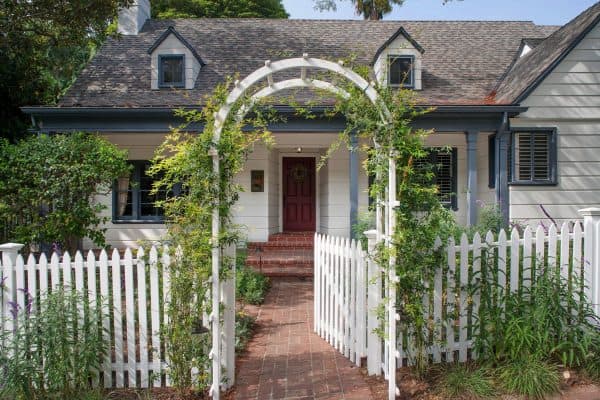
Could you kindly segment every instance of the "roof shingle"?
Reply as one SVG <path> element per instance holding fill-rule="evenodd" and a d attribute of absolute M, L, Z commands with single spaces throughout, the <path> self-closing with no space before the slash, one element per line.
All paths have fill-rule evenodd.
<path fill-rule="evenodd" d="M 423 89 L 420 93 L 423 104 L 485 104 L 489 102 L 489 95 L 510 65 L 523 38 L 544 37 L 556 27 L 539 26 L 527 21 L 367 21 L 244 19 L 182 19 L 178 20 L 149 20 L 139 35 L 108 40 L 59 102 L 59 107 L 171 107 L 196 105 L 228 76 L 238 73 L 243 77 L 264 65 L 266 59 L 274 60 L 307 54 L 311 56 L 335 60 L 355 56 L 358 63 L 371 64 L 378 49 L 402 27 L 424 48 L 423 61 Z M 197 52 L 206 64 L 200 72 L 194 90 L 150 89 L 150 57 L 146 50 L 172 25 Z"/>

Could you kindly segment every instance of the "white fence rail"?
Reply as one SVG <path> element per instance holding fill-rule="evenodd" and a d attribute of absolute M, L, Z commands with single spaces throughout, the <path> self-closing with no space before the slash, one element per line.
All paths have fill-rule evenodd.
<path fill-rule="evenodd" d="M 54 253 L 49 260 L 42 254 L 38 261 L 31 255 L 26 261 L 10 246 L 0 247 L 3 254 L 1 266 L 2 280 L 0 295 L 2 310 L 2 329 L 6 332 L 12 332 L 14 323 L 11 313 L 17 304 L 19 310 L 26 310 L 26 295 L 38 298 L 59 287 L 72 289 L 89 298 L 91 304 L 103 304 L 104 317 L 101 322 L 106 341 L 110 345 L 99 375 L 100 383 L 106 388 L 170 386 L 168 371 L 169 362 L 165 348 L 165 338 L 161 331 L 161 326 L 168 324 L 167 308 L 170 293 L 169 266 L 174 260 L 167 247 L 159 249 L 152 247 L 147 255 L 140 247 L 135 258 L 129 248 L 122 253 L 115 249 L 110 256 L 102 250 L 98 257 L 90 250 L 86 258 L 78 251 L 73 259 L 66 253 L 61 257 Z M 234 325 L 235 287 L 232 281 L 227 281 L 222 284 L 221 300 L 225 307 L 223 336 L 221 348 L 217 356 L 226 370 L 224 388 L 230 387 L 234 379 L 232 362 L 235 343 Z M 87 309 L 81 304 L 81 314 Z"/>
<path fill-rule="evenodd" d="M 496 237 L 490 231 L 483 237 L 476 233 L 471 241 L 464 234 L 456 244 L 452 238 L 446 244 L 438 243 L 446 253 L 445 262 L 438 268 L 431 281 L 426 283 L 430 290 L 423 300 L 427 314 L 430 342 L 427 350 L 433 363 L 463 361 L 476 357 L 471 348 L 476 327 L 473 317 L 478 315 L 481 294 L 477 289 L 479 279 L 494 280 L 496 304 L 504 304 L 507 295 L 531 287 L 534 278 L 543 270 L 555 271 L 565 281 L 576 299 L 585 296 L 592 306 L 596 316 L 600 316 L 600 209 L 582 210 L 584 222 L 564 223 L 559 229 L 553 225 L 548 228 L 541 226 L 534 230 L 528 226 L 521 234 L 516 228 L 508 235 L 503 231 Z M 363 251 L 359 243 L 346 239 L 317 234 L 315 238 L 315 328 L 316 332 L 352 361 L 359 365 L 362 357 L 367 357 L 368 374 L 383 374 L 388 378 L 396 373 L 387 355 L 394 354 L 397 366 L 413 365 L 414 350 L 407 339 L 408 333 L 400 323 L 394 340 L 385 339 L 374 333 L 376 329 L 383 333 L 383 318 L 377 319 L 376 309 L 382 305 L 389 286 L 388 275 L 366 255 L 372 253 L 375 245 L 375 235 L 369 236 L 369 252 Z M 389 315 L 385 317 L 401 320 L 398 315 Z M 390 389 L 390 399 L 395 394 Z"/>

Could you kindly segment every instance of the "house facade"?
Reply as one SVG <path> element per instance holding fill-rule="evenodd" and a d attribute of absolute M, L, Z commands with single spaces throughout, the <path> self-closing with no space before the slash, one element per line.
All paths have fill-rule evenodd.
<path fill-rule="evenodd" d="M 458 223 L 475 224 L 482 204 L 498 203 L 506 218 L 532 223 L 551 217 L 558 221 L 578 218 L 577 209 L 600 204 L 600 2 L 562 27 L 537 25 L 521 21 L 388 21 L 212 19 L 151 20 L 149 1 L 143 0 L 122 11 L 119 18 L 120 37 L 108 40 L 57 105 L 24 107 L 40 132 L 93 131 L 128 151 L 135 172 L 115 183 L 112 195 L 99 199 L 108 205 L 107 242 L 116 247 L 135 245 L 138 240 L 159 240 L 165 232 L 161 214 L 149 192 L 152 181 L 144 172 L 148 161 L 171 128 L 182 123 L 172 112 L 178 108 L 198 108 L 219 82 L 237 74 L 242 78 L 271 61 L 307 55 L 328 60 L 352 59 L 373 69 L 373 79 L 394 87 L 414 89 L 421 104 L 436 109 L 414 121 L 415 127 L 435 130 L 425 145 L 449 150 L 431 152 L 438 167 L 436 179 L 442 201 L 455 212 Z M 257 144 L 236 181 L 245 188 L 235 209 L 235 221 L 245 227 L 249 242 L 263 242 L 277 232 L 304 231 L 349 236 L 359 213 L 368 208 L 368 178 L 361 166 L 361 153 L 343 147 L 334 152 L 322 168 L 315 167 L 344 126 L 344 118 L 318 117 L 310 120 L 295 115 L 289 104 L 275 102 L 274 106 L 286 119 L 270 126 L 275 144 L 271 149 Z M 300 91 L 294 94 L 299 102 L 310 99 L 310 93 Z M 203 129 L 200 123 L 186 127 L 191 132 Z M 325 110 L 332 105 L 324 101 L 314 109 Z M 307 80 L 315 72 L 307 69 Z"/>

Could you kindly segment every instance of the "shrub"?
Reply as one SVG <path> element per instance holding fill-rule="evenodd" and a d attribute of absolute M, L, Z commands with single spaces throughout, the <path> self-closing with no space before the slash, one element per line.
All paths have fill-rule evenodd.
<path fill-rule="evenodd" d="M 239 300 L 251 304 L 258 305 L 263 303 L 266 293 L 270 286 L 270 281 L 268 277 L 250 268 L 243 265 L 238 265 L 236 273 L 236 295 Z"/>
<path fill-rule="evenodd" d="M 444 371 L 439 383 L 442 394 L 447 398 L 458 399 L 471 399 L 488 398 L 494 395 L 494 388 L 492 378 L 486 369 L 482 368 L 474 368 L 464 365 L 455 365 Z"/>
<path fill-rule="evenodd" d="M 500 366 L 497 371 L 502 385 L 506 390 L 512 393 L 526 396 L 529 398 L 542 399 L 551 394 L 556 393 L 559 389 L 560 379 L 557 368 L 545 362 L 536 357 L 530 356 L 526 356 L 519 359 L 510 361 Z"/>
<path fill-rule="evenodd" d="M 99 323 L 103 318 L 97 305 L 89 304 L 85 296 L 57 289 L 43 297 L 38 307 L 35 307 L 35 301 L 27 294 L 28 301 L 24 311 L 14 303 L 12 313 L 15 325 L 14 332 L 3 331 L 0 347 L 0 365 L 3 385 L 0 389 L 0 398 L 13 399 L 58 399 L 79 398 L 90 391 L 90 383 L 94 373 L 99 370 L 101 362 L 107 351 L 107 344 L 104 340 Z M 89 310 L 84 319 L 81 312 L 81 304 Z"/>
<path fill-rule="evenodd" d="M 41 243 L 56 243 L 70 251 L 76 250 L 79 238 L 88 237 L 98 246 L 104 246 L 104 230 L 99 226 L 109 218 L 103 217 L 99 213 L 107 207 L 96 200 L 96 195 L 108 193 L 115 179 L 127 173 L 126 153 L 99 136 L 83 133 L 73 133 L 66 135 L 44 135 L 31 137 L 13 145 L 0 140 L 0 224 L 5 225 L 8 235 L 1 240 L 8 240 L 29 245 Z"/>

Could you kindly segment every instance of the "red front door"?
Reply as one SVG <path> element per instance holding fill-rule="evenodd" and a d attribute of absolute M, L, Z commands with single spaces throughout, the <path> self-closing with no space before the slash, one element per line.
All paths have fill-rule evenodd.
<path fill-rule="evenodd" d="M 284 231 L 315 231 L 316 211 L 316 202 L 315 195 L 316 191 L 315 168 L 315 159 L 311 157 L 291 157 L 282 159 L 283 209 L 283 227 Z"/>

